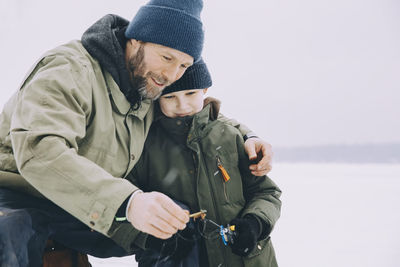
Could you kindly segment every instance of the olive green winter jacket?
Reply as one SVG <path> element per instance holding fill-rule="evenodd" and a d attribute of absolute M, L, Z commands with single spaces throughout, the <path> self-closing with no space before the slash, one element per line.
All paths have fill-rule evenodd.
<path fill-rule="evenodd" d="M 207 218 L 223 225 L 227 224 L 236 217 L 242 217 L 247 214 L 254 214 L 272 228 L 280 216 L 280 190 L 269 177 L 254 177 L 248 169 L 249 163 L 248 158 L 244 150 L 243 140 L 239 131 L 230 125 L 215 119 L 219 104 L 213 100 L 197 113 L 189 123 L 180 118 L 168 118 L 162 115 L 154 121 L 147 138 L 141 158 L 127 178 L 146 191 L 158 191 L 189 206 L 192 212 L 196 212 L 202 209 L 207 210 Z M 232 253 L 230 248 L 225 246 L 219 238 L 205 240 L 209 266 L 277 266 L 275 255 L 269 236 L 265 236 L 258 243 L 255 249 L 246 257 L 242 258 Z M 217 163 L 222 165 L 230 176 L 229 180 L 225 182 Z"/>

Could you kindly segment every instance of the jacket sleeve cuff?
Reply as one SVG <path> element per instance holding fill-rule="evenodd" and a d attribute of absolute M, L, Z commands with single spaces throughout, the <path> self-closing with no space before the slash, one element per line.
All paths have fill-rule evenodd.
<path fill-rule="evenodd" d="M 128 209 L 132 200 L 137 193 L 143 193 L 143 191 L 139 189 L 135 191 L 129 196 L 125 200 L 119 208 L 115 216 L 117 221 L 123 221 L 127 220 L 128 216 Z"/>
<path fill-rule="evenodd" d="M 250 138 L 259 138 L 255 133 L 251 132 L 248 133 L 243 136 L 243 140 L 245 141 Z"/>
<path fill-rule="evenodd" d="M 127 205 L 125 209 L 125 217 L 128 218 L 128 214 L 129 210 L 128 209 L 131 203 L 135 196 L 139 193 L 143 193 L 143 191 L 139 189 L 135 191 L 135 193 L 134 191 L 130 197 L 128 203 L 127 201 Z"/>
<path fill-rule="evenodd" d="M 247 214 L 243 217 L 248 218 L 252 218 L 254 222 L 258 224 L 258 241 L 265 239 L 270 233 L 271 232 L 271 228 L 269 224 L 268 223 L 264 221 L 256 215 L 252 214 Z"/>

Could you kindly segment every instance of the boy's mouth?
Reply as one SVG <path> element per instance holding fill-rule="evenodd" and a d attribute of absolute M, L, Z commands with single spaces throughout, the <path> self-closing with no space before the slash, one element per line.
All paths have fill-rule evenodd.
<path fill-rule="evenodd" d="M 177 117 L 183 117 L 188 116 L 191 114 L 189 113 L 182 113 L 180 114 L 176 114 Z"/>

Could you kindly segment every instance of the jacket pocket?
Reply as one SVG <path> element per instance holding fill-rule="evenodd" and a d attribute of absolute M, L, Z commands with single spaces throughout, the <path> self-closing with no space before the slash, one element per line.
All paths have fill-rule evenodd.
<path fill-rule="evenodd" d="M 251 258 L 261 254 L 270 241 L 270 237 L 268 235 L 268 237 L 260 241 L 258 241 L 256 246 L 253 250 L 246 258 Z"/>
<path fill-rule="evenodd" d="M 219 171 L 221 178 L 222 176 L 222 181 L 223 193 L 225 200 L 225 202 L 229 202 L 229 198 L 227 192 L 227 188 L 226 183 L 230 180 L 230 176 L 224 167 L 223 166 L 220 158 L 217 154 L 216 159 L 217 163 L 217 167 Z"/>
<path fill-rule="evenodd" d="M 251 253 L 247 256 L 243 258 L 246 267 L 249 266 L 258 266 L 273 267 L 277 267 L 278 265 L 276 259 L 274 248 L 273 249 L 272 243 L 269 236 L 268 237 L 258 242 L 256 246 Z"/>
<path fill-rule="evenodd" d="M 216 170 L 214 174 L 215 183 L 217 187 L 217 191 L 219 192 L 221 203 L 228 204 L 226 203 L 235 204 L 244 204 L 244 200 L 241 176 L 238 167 L 234 165 L 236 164 L 225 157 L 221 155 L 215 155 L 215 162 Z"/>

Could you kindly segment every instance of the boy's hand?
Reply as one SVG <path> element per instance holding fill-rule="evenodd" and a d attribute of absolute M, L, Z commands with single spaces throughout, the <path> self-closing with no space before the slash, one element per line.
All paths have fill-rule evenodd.
<path fill-rule="evenodd" d="M 272 170 L 271 162 L 273 154 L 271 145 L 265 142 L 262 139 L 255 137 L 249 138 L 244 142 L 245 149 L 250 161 L 255 163 L 248 166 L 252 174 L 256 176 L 262 176 L 266 174 Z"/>
<path fill-rule="evenodd" d="M 257 219 L 252 216 L 246 217 L 242 218 L 236 218 L 230 222 L 230 225 L 235 225 L 236 234 L 233 241 L 233 244 L 230 244 L 233 253 L 239 256 L 243 257 L 248 255 L 255 247 L 257 243 L 259 232 L 260 231 L 259 226 Z"/>
<path fill-rule="evenodd" d="M 128 221 L 137 229 L 161 239 L 165 239 L 169 238 L 179 230 L 185 229 L 186 224 L 189 220 L 189 212 L 183 209 L 167 196 L 159 192 L 150 192 L 148 193 L 138 193 L 132 200 L 128 209 Z"/>

